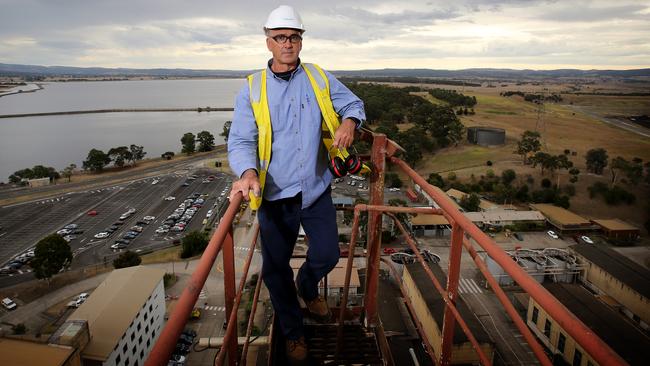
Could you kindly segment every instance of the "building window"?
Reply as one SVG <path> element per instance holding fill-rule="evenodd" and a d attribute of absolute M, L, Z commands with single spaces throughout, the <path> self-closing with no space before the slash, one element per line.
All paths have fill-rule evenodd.
<path fill-rule="evenodd" d="M 144 319 L 147 320 L 148 319 L 148 315 L 146 312 L 144 315 Z"/>
<path fill-rule="evenodd" d="M 538 320 L 539 311 L 538 308 L 534 307 L 533 306 L 532 318 L 532 322 L 536 324 Z"/>
<path fill-rule="evenodd" d="M 145 333 L 148 333 L 149 332 L 149 328 L 148 324 L 145 328 Z"/>
<path fill-rule="evenodd" d="M 140 355 L 141 360 L 144 356 L 144 350 L 141 350 Z"/>
<path fill-rule="evenodd" d="M 133 333 L 131 333 L 130 338 L 132 342 L 135 338 L 135 334 Z"/>
<path fill-rule="evenodd" d="M 545 320 L 544 331 L 544 336 L 545 334 L 547 338 L 550 338 L 551 328 L 551 322 L 547 319 Z"/>
<path fill-rule="evenodd" d="M 124 344 L 123 348 L 123 352 L 126 353 L 128 348 L 127 349 L 127 344 Z"/>
<path fill-rule="evenodd" d="M 566 340 L 566 337 L 560 332 L 559 336 L 558 343 L 557 347 L 560 353 L 564 353 Z"/>
<path fill-rule="evenodd" d="M 151 303 L 149 306 L 149 310 L 152 311 L 153 309 L 153 307 Z"/>
<path fill-rule="evenodd" d="M 147 348 L 151 347 L 150 346 L 150 341 L 148 338 L 146 344 L 147 344 Z"/>
<path fill-rule="evenodd" d="M 577 349 L 576 349 L 574 354 L 572 366 L 580 366 L 581 364 L 582 357 L 582 353 Z"/>
<path fill-rule="evenodd" d="M 139 338 L 139 342 L 137 343 L 142 344 L 142 339 L 143 339 L 141 335 Z"/>
<path fill-rule="evenodd" d="M 119 364 L 121 360 L 121 355 L 118 354 L 116 358 L 116 364 Z"/>
<path fill-rule="evenodd" d="M 137 326 L 137 330 L 140 331 L 141 329 L 141 323 L 138 323 Z"/>
<path fill-rule="evenodd" d="M 125 366 L 129 366 L 130 360 L 127 358 L 125 361 Z"/>

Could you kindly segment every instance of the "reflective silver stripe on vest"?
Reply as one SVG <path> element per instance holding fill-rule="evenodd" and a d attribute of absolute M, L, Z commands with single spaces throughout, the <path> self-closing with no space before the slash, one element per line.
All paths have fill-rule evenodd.
<path fill-rule="evenodd" d="M 260 169 L 264 171 L 268 170 L 268 161 L 266 160 L 260 160 Z"/>
<path fill-rule="evenodd" d="M 250 92 L 251 97 L 253 102 L 255 103 L 259 103 L 261 98 L 261 77 L 262 73 L 261 71 L 254 74 L 253 75 L 252 84 L 252 88 Z"/>
<path fill-rule="evenodd" d="M 320 73 L 313 64 L 307 63 L 306 63 L 302 65 L 307 68 L 310 72 L 313 77 L 316 81 L 320 89 L 325 89 L 326 87 L 326 81 L 325 81 Z"/>

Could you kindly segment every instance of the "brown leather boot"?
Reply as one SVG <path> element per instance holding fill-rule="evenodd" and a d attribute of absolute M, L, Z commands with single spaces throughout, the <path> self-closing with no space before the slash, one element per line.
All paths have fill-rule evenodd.
<path fill-rule="evenodd" d="M 286 340 L 286 351 L 288 359 L 291 365 L 301 365 L 305 364 L 307 357 L 308 352 L 306 343 L 304 337 L 300 337 L 299 339 L 295 340 Z"/>
<path fill-rule="evenodd" d="M 305 301 L 308 310 L 312 318 L 318 322 L 323 323 L 327 323 L 331 321 L 332 314 L 326 301 L 323 297 L 319 295 L 316 299 L 309 301 Z"/>

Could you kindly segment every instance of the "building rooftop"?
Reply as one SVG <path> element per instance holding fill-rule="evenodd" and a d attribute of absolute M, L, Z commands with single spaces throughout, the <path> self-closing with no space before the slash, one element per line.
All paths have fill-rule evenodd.
<path fill-rule="evenodd" d="M 81 354 L 85 358 L 100 360 L 106 360 L 131 324 L 131 323 L 156 287 L 163 278 L 165 271 L 161 269 L 139 266 L 115 270 L 97 287 L 86 301 L 70 316 L 68 320 L 87 320 L 91 336 L 91 340 Z"/>
<path fill-rule="evenodd" d="M 414 225 L 450 225 L 447 219 L 443 215 L 421 214 L 415 214 L 411 219 L 411 224 Z"/>
<path fill-rule="evenodd" d="M 650 340 L 647 335 L 640 331 L 623 316 L 594 297 L 590 292 L 578 285 L 557 283 L 546 283 L 544 287 L 617 353 L 631 365 L 638 365 L 647 364 L 647 360 L 650 359 Z"/>
<path fill-rule="evenodd" d="M 0 353 L 3 365 L 20 366 L 32 366 L 36 365 L 43 366 L 59 366 L 64 364 L 68 361 L 75 351 L 75 349 L 67 346 L 52 345 L 21 340 L 17 340 L 6 338 L 0 338 Z"/>
<path fill-rule="evenodd" d="M 535 210 L 539 211 L 552 223 L 557 226 L 589 226 L 592 224 L 589 220 L 561 207 L 555 206 L 551 204 L 530 204 L 530 207 Z"/>
<path fill-rule="evenodd" d="M 619 231 L 639 231 L 638 228 L 618 219 L 598 219 L 592 221 L 602 227 L 608 230 Z"/>
<path fill-rule="evenodd" d="M 344 287 L 347 258 L 340 258 L 337 264 L 328 275 L 327 279 L 329 288 L 335 288 Z M 360 287 L 360 280 L 357 267 L 355 266 L 353 261 L 349 287 L 356 288 Z M 304 262 L 306 258 L 292 258 L 290 261 L 290 265 L 294 273 L 294 277 L 297 276 L 298 271 Z M 323 288 L 323 281 L 319 281 L 319 288 Z"/>
<path fill-rule="evenodd" d="M 419 262 L 405 265 L 414 281 L 418 287 L 422 296 L 438 326 L 442 329 L 445 305 L 444 301 Z M 493 343 L 474 313 L 469 308 L 460 294 L 456 302 L 456 307 L 472 333 L 479 343 Z M 444 286 L 447 282 L 446 275 L 438 264 L 427 262 L 427 264 L 439 282 Z M 469 341 L 464 332 L 456 322 L 454 330 L 454 344 L 464 343 Z"/>
<path fill-rule="evenodd" d="M 487 211 L 490 210 L 499 209 L 499 205 L 490 201 L 481 198 L 479 206 L 481 210 Z M 453 198 L 459 203 L 463 196 L 466 196 L 470 194 L 452 188 L 444 192 L 449 196 Z"/>
<path fill-rule="evenodd" d="M 485 222 L 508 221 L 544 221 L 546 218 L 540 211 L 525 211 L 503 210 L 493 210 L 481 212 L 465 212 L 465 216 L 473 222 Z"/>
<path fill-rule="evenodd" d="M 614 277 L 647 298 L 650 298 L 650 271 L 627 258 L 621 254 L 607 247 L 588 244 L 578 244 L 570 247 L 572 250 L 606 271 Z"/>

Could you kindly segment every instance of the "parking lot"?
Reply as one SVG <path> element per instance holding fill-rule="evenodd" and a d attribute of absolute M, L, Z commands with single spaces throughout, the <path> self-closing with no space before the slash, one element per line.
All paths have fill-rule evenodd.
<path fill-rule="evenodd" d="M 135 180 L 127 184 L 80 192 L 73 192 L 56 198 L 0 208 L 0 220 L 3 228 L 0 234 L 0 262 L 4 266 L 14 258 L 34 247 L 38 240 L 71 224 L 78 226 L 71 230 L 77 233 L 67 233 L 74 256 L 72 267 L 76 268 L 111 260 L 122 250 L 131 250 L 141 252 L 177 244 L 184 232 L 200 229 L 217 221 L 221 210 L 226 204 L 231 178 L 224 174 L 203 169 L 195 171 L 183 170 L 153 178 Z M 155 233 L 157 229 L 188 197 L 192 197 L 192 206 L 198 198 L 201 203 L 193 208 L 194 212 L 181 230 Z M 32 278 L 29 267 L 25 265 L 7 272 L 0 278 L 0 286 L 5 286 Z M 122 239 L 130 233 L 137 233 L 124 248 L 117 250 L 111 249 L 116 240 Z M 98 233 L 112 231 L 106 238 L 95 238 Z M 213 212 L 206 222 L 206 214 L 209 210 Z M 152 220 L 144 220 L 144 216 L 152 216 Z M 128 217 L 121 216 L 130 211 Z"/>

